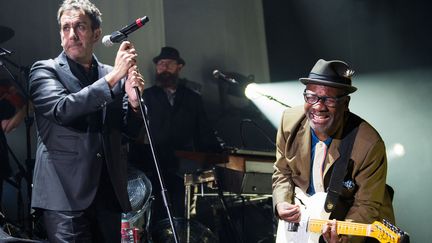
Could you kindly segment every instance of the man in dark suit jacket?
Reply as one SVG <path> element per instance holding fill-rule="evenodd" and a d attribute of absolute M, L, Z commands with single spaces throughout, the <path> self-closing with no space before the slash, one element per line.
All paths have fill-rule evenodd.
<path fill-rule="evenodd" d="M 159 55 L 153 58 L 156 68 L 155 85 L 145 90 L 143 96 L 147 108 L 151 134 L 156 146 L 157 158 L 161 165 L 165 181 L 173 203 L 174 215 L 179 216 L 184 216 L 184 192 L 183 173 L 187 169 L 193 170 L 193 165 L 188 168 L 178 168 L 188 163 L 179 161 L 175 154 L 177 150 L 208 152 L 221 152 L 221 147 L 208 120 L 200 94 L 186 86 L 184 80 L 179 78 L 181 71 L 186 62 L 180 57 L 178 50 L 172 47 L 163 47 Z M 131 145 L 131 161 L 143 170 L 153 183 L 154 192 L 160 192 L 158 181 L 154 174 L 154 167 L 146 145 L 138 143 Z M 154 216 L 155 220 L 165 217 L 165 214 L 162 202 L 154 202 Z M 160 195 L 156 195 L 157 200 Z"/>
<path fill-rule="evenodd" d="M 37 133 L 37 148 L 33 182 L 32 207 L 41 211 L 49 242 L 120 242 L 120 224 L 121 212 L 130 211 L 130 206 L 127 190 L 127 175 L 125 154 L 122 150 L 122 137 L 137 134 L 143 122 L 138 114 L 139 100 L 134 89 L 137 86 L 141 92 L 144 86 L 144 81 L 138 72 L 135 59 L 137 55 L 133 45 L 126 41 L 120 45 L 113 67 L 100 63 L 93 53 L 95 43 L 99 41 L 101 33 L 101 13 L 93 4 L 86 0 L 65 0 L 58 11 L 58 20 L 60 27 L 61 44 L 64 50 L 57 58 L 36 62 L 31 69 L 30 78 L 30 93 L 34 104 Z"/>

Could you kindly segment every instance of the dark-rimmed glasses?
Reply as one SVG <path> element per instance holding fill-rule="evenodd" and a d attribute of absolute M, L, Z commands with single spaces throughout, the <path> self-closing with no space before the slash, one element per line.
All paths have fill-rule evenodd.
<path fill-rule="evenodd" d="M 326 105 L 328 107 L 334 108 L 343 98 L 347 96 L 346 94 L 339 96 L 335 97 L 323 96 L 319 96 L 315 94 L 304 92 L 303 94 L 305 102 L 309 104 L 313 105 L 322 100 L 325 106 Z"/>
<path fill-rule="evenodd" d="M 166 67 L 170 68 L 174 67 L 178 64 L 176 60 L 161 60 L 157 62 L 156 65 L 158 67 L 166 66 Z"/>

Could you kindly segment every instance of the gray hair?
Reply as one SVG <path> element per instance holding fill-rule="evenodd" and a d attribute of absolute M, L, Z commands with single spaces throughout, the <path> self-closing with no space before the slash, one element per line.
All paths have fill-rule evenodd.
<path fill-rule="evenodd" d="M 88 0 L 64 0 L 62 4 L 61 4 L 57 14 L 57 20 L 59 25 L 62 25 L 61 24 L 60 20 L 65 10 L 80 10 L 84 11 L 84 13 L 90 17 L 91 23 L 91 28 L 94 30 L 100 28 L 100 26 L 102 22 L 101 13 L 99 9 L 92 3 Z"/>

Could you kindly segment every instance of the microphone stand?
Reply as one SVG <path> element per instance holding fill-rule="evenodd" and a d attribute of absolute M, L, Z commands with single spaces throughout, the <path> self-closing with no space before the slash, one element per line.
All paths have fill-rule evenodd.
<path fill-rule="evenodd" d="M 153 160 L 157 174 L 158 179 L 161 187 L 161 193 L 164 205 L 165 206 L 172 230 L 175 243 L 179 243 L 179 241 L 176 229 L 174 224 L 173 217 L 171 212 L 170 203 L 168 196 L 168 192 L 165 186 L 165 184 L 163 178 L 161 174 L 161 170 L 158 162 L 153 143 L 153 139 L 152 139 L 149 127 L 149 121 L 147 117 L 146 110 L 143 97 L 141 96 L 138 88 L 134 87 L 137 96 L 140 100 L 139 105 L 140 110 L 144 123 L 145 128 L 148 138 L 150 147 L 152 154 Z"/>
<path fill-rule="evenodd" d="M 263 94 L 264 93 L 259 93 L 260 95 L 265 97 L 269 99 L 270 100 L 274 101 L 285 107 L 290 108 L 292 107 L 284 103 L 269 95 Z"/>

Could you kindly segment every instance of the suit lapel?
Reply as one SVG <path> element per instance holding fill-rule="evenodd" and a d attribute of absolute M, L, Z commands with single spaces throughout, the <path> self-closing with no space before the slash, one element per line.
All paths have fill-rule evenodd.
<path fill-rule="evenodd" d="M 302 144 L 299 144 L 300 151 L 300 158 L 302 162 L 301 165 L 302 165 L 300 169 L 301 173 L 302 174 L 307 176 L 307 178 L 310 178 L 311 165 L 310 161 L 311 161 L 311 152 L 310 148 L 311 144 L 311 135 L 309 123 L 307 120 L 298 134 L 299 135 L 301 139 L 297 140 Z"/>
<path fill-rule="evenodd" d="M 340 151 L 339 151 L 341 140 L 339 139 L 334 138 L 332 141 L 332 142 L 328 151 L 328 154 L 326 158 L 326 162 L 324 170 L 324 177 L 325 177 L 327 173 L 336 160 L 340 157 Z"/>
<path fill-rule="evenodd" d="M 63 51 L 56 59 L 58 67 L 58 73 L 59 79 L 67 90 L 71 93 L 75 93 L 79 91 L 83 88 L 79 80 L 73 75 L 71 71 L 68 63 L 66 59 L 66 55 Z"/>
<path fill-rule="evenodd" d="M 104 64 L 100 63 L 96 58 L 97 57 L 94 57 L 96 60 L 98 64 L 98 79 L 100 79 L 106 75 L 108 70 L 105 68 Z M 105 124 L 105 120 L 107 111 L 107 106 L 104 106 L 102 112 L 102 124 Z M 120 85 L 116 85 L 115 87 L 119 86 Z"/>
<path fill-rule="evenodd" d="M 310 127 L 308 121 L 303 117 L 301 124 L 297 125 L 299 126 L 298 131 L 291 131 L 297 136 L 287 141 L 287 145 L 286 149 L 287 153 L 286 157 L 289 162 L 296 166 L 297 170 L 299 170 L 294 173 L 300 175 L 298 178 L 299 182 L 298 186 L 305 192 L 306 192 L 309 185 L 310 171 L 311 167 L 310 163 L 311 157 L 310 152 L 311 140 L 311 136 Z"/>

